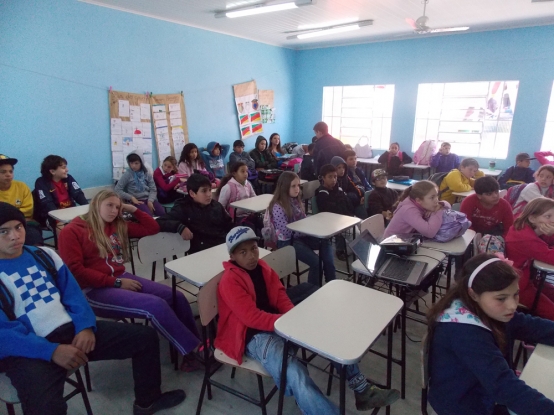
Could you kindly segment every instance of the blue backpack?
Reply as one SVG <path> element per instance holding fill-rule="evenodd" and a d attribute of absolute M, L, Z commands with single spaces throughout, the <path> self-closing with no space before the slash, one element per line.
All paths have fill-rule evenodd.
<path fill-rule="evenodd" d="M 432 238 L 433 241 L 442 242 L 447 242 L 464 234 L 467 229 L 471 226 L 471 222 L 467 218 L 466 214 L 450 209 L 444 209 L 443 214 L 443 220 L 442 224 L 434 238 Z"/>

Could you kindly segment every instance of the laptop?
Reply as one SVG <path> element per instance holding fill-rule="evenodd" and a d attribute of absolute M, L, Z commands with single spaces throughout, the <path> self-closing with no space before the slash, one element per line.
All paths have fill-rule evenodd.
<path fill-rule="evenodd" d="M 365 229 L 356 239 L 349 243 L 349 246 L 372 276 L 397 282 L 402 284 L 416 286 L 420 284 L 425 274 L 425 270 L 428 265 L 424 262 L 401 258 L 397 256 L 388 254 L 384 250 L 370 233 Z"/>

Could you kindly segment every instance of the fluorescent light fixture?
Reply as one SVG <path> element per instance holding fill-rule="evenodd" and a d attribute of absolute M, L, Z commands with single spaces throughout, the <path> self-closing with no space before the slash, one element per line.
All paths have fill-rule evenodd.
<path fill-rule="evenodd" d="M 352 18 L 350 19 L 346 19 L 329 22 L 321 24 L 322 23 L 316 24 L 310 24 L 302 25 L 298 26 L 297 30 L 299 31 L 303 31 L 319 29 L 327 27 L 333 27 L 346 24 L 356 23 L 358 20 L 358 18 Z"/>
<path fill-rule="evenodd" d="M 219 12 L 215 14 L 216 18 L 226 17 L 230 18 L 234 18 L 255 15 L 265 13 L 285 10 L 297 8 L 306 5 L 315 4 L 316 0 L 298 0 L 281 3 L 276 3 L 271 2 L 261 3 L 256 5 L 243 7 L 227 11 Z"/>
<path fill-rule="evenodd" d="M 315 37 L 323 36 L 350 31 L 357 30 L 364 26 L 368 26 L 373 24 L 373 20 L 364 20 L 355 23 L 339 25 L 320 28 L 317 30 L 310 31 L 306 33 L 289 36 L 288 35 L 287 39 L 305 39 Z"/>

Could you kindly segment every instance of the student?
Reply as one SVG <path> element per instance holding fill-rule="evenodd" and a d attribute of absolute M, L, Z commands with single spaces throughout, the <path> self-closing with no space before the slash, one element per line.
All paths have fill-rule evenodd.
<path fill-rule="evenodd" d="M 518 184 L 527 183 L 534 183 L 534 175 L 535 171 L 529 167 L 530 165 L 530 160 L 535 160 L 535 158 L 531 158 L 527 153 L 519 153 L 516 157 L 516 165 L 509 168 L 501 175 L 498 181 L 502 190 Z"/>
<path fill-rule="evenodd" d="M 245 162 L 239 161 L 232 164 L 229 174 L 224 177 L 221 182 L 217 193 L 218 197 L 218 201 L 236 221 L 242 222 L 246 220 L 255 220 L 257 213 L 252 214 L 241 209 L 235 210 L 230 204 L 234 202 L 256 196 L 253 187 L 247 179 L 248 177 L 248 168 Z"/>
<path fill-rule="evenodd" d="M 140 156 L 135 153 L 130 153 L 126 158 L 129 168 L 122 176 L 115 186 L 115 191 L 121 199 L 131 203 L 140 210 L 150 215 L 160 216 L 164 214 L 165 210 L 157 200 L 157 189 L 153 177 L 146 169 Z"/>
<path fill-rule="evenodd" d="M 458 168 L 460 164 L 459 156 L 450 152 L 452 146 L 447 142 L 443 142 L 440 147 L 439 151 L 432 157 L 430 162 L 430 166 L 435 168 L 435 173 L 444 172 L 446 173 Z"/>
<path fill-rule="evenodd" d="M 223 263 L 225 269 L 218 287 L 218 305 L 219 313 L 218 330 L 214 345 L 231 358 L 242 364 L 244 354 L 260 363 L 274 379 L 275 383 L 279 385 L 282 363 L 284 340 L 274 332 L 274 322 L 293 307 L 277 274 L 264 261 L 259 259 L 258 239 L 251 229 L 243 227 L 236 227 L 229 232 L 225 240 L 231 260 Z M 338 415 L 338 408 L 325 397 L 310 377 L 307 368 L 294 356 L 290 356 L 288 360 L 286 389 L 285 394 L 294 396 L 302 413 L 309 415 Z M 364 411 L 391 404 L 399 398 L 399 392 L 395 390 L 383 390 L 369 383 L 356 364 L 346 366 L 348 385 L 354 392 L 357 410 Z"/>
<path fill-rule="evenodd" d="M 554 200 L 543 197 L 537 197 L 526 205 L 521 215 L 515 220 L 506 237 L 506 256 L 514 261 L 514 267 L 522 271 L 519 283 L 520 289 L 520 302 L 531 309 L 536 295 L 536 288 L 530 280 L 531 268 L 534 259 L 554 265 L 554 227 Z M 535 314 L 554 321 L 554 286 L 545 281 Z"/>
<path fill-rule="evenodd" d="M 271 217 L 271 221 L 275 229 L 277 238 L 277 247 L 281 248 L 290 244 L 295 248 L 297 259 L 309 266 L 308 282 L 320 287 L 320 258 L 313 250 L 320 250 L 326 282 L 336 279 L 336 275 L 332 247 L 329 239 L 321 240 L 311 236 L 294 233 L 287 228 L 287 224 L 297 221 L 306 217 L 300 195 L 300 179 L 294 172 L 283 172 L 278 179 L 275 191 L 268 208 Z"/>
<path fill-rule="evenodd" d="M 255 162 L 252 158 L 249 153 L 244 151 L 244 144 L 242 140 L 236 140 L 233 144 L 233 151 L 230 155 L 230 164 L 232 165 L 237 162 L 241 161 L 245 163 L 250 171 L 255 170 Z"/>
<path fill-rule="evenodd" d="M 249 152 L 251 157 L 254 161 L 256 170 L 273 169 L 277 167 L 277 160 L 267 147 L 267 140 L 261 135 L 257 137 L 255 144 L 255 148 Z"/>
<path fill-rule="evenodd" d="M 157 198 L 159 202 L 164 204 L 171 203 L 180 197 L 180 195 L 177 191 L 181 183 L 181 179 L 176 176 L 177 172 L 177 162 L 175 158 L 171 156 L 167 156 L 164 160 L 161 166 L 158 167 L 154 172 L 153 176 L 157 189 Z"/>
<path fill-rule="evenodd" d="M 537 170 L 535 174 L 536 181 L 525 186 L 514 205 L 513 211 L 514 217 L 519 216 L 528 202 L 538 197 L 544 196 L 550 198 L 554 198 L 554 166 L 548 165 L 544 165 Z"/>
<path fill-rule="evenodd" d="M 443 179 L 439 187 L 440 193 L 440 200 L 445 201 L 451 204 L 455 203 L 456 197 L 452 192 L 466 192 L 472 190 L 474 186 L 475 179 L 484 176 L 484 173 L 479 170 L 479 163 L 474 158 L 467 158 L 462 160 L 459 167 L 449 172 Z"/>
<path fill-rule="evenodd" d="M 201 153 L 202 157 L 204 161 L 206 167 L 208 171 L 212 172 L 216 178 L 221 179 L 225 174 L 225 159 L 229 151 L 230 147 L 228 144 L 222 145 L 217 142 L 213 141 L 208 144 L 206 150 Z"/>
<path fill-rule="evenodd" d="M 0 285 L 0 372 L 6 372 L 17 392 L 24 414 L 58 415 L 67 413 L 67 406 L 63 394 L 67 371 L 81 366 L 90 361 L 132 359 L 135 399 L 133 410 L 134 415 L 154 414 L 160 410 L 176 406 L 185 399 L 184 390 L 178 390 L 162 393 L 160 389 L 161 383 L 159 342 L 155 331 L 149 327 L 105 321 L 97 321 L 83 294 L 68 268 L 53 250 L 45 248 L 24 247 L 27 222 L 22 212 L 8 203 L 0 202 L 0 266 L 3 274 Z M 36 299 L 36 293 L 43 285 L 47 287 Z"/>
<path fill-rule="evenodd" d="M 56 228 L 56 221 L 47 214 L 53 210 L 62 209 L 78 205 L 87 205 L 88 202 L 82 190 L 74 178 L 68 174 L 67 162 L 66 159 L 56 155 L 49 155 L 43 161 L 41 165 L 41 177 L 36 179 L 33 193 L 34 203 L 34 218 L 43 226 L 47 226 L 53 230 Z"/>
<path fill-rule="evenodd" d="M 326 164 L 330 164 L 333 157 L 338 156 L 342 157 L 346 149 L 344 144 L 339 140 L 331 136 L 328 131 L 328 126 L 325 122 L 321 121 L 315 124 L 313 128 L 316 140 L 314 149 L 313 150 L 314 164 L 315 172 L 319 172 L 322 166 Z"/>
<path fill-rule="evenodd" d="M 398 142 L 394 142 L 389 145 L 389 150 L 384 152 L 378 159 L 378 162 L 383 165 L 390 176 L 397 176 L 404 175 L 404 164 L 412 163 L 412 158 L 407 154 L 401 151 Z"/>
<path fill-rule="evenodd" d="M 280 135 L 277 133 L 272 133 L 270 136 L 269 142 L 270 142 L 269 150 L 275 158 L 279 158 L 283 155 L 283 151 L 281 147 L 280 140 Z"/>
<path fill-rule="evenodd" d="M 123 203 L 115 192 L 105 190 L 98 193 L 91 201 L 89 212 L 81 217 L 77 217 L 64 227 L 59 237 L 59 249 L 60 255 L 85 293 L 86 298 L 97 316 L 105 318 L 143 318 L 151 320 L 152 324 L 182 355 L 186 355 L 195 349 L 200 342 L 194 318 L 188 302 L 182 293 L 177 293 L 176 313 L 173 307 L 173 297 L 171 287 L 127 273 L 124 264 L 130 258 L 129 237 L 138 238 L 159 233 L 159 227 L 155 220 L 135 206 Z M 139 223 L 126 222 L 121 216 L 122 212 L 131 212 Z M 183 361 L 182 370 L 189 370 L 190 357 Z"/>
<path fill-rule="evenodd" d="M 25 245 L 43 245 L 42 232 L 39 223 L 33 219 L 34 203 L 31 191 L 27 185 L 23 182 L 14 180 L 14 167 L 19 160 L 0 154 L 0 202 L 6 202 L 19 209 L 25 217 L 26 221 L 26 234 Z"/>
<path fill-rule="evenodd" d="M 301 165 L 300 170 L 300 178 L 304 180 L 313 181 L 318 179 L 318 175 L 316 173 L 315 169 L 313 151 L 316 143 L 310 143 L 308 146 L 308 150 L 303 156 Z"/>
<path fill-rule="evenodd" d="M 349 216 L 353 216 L 355 211 L 350 200 L 347 195 L 337 183 L 337 168 L 330 164 L 322 166 L 320 173 L 322 184 L 316 191 L 316 201 L 319 211 L 324 212 L 330 212 Z M 339 260 L 343 261 L 347 261 L 346 246 L 346 242 L 343 234 L 336 235 L 336 255 Z"/>
<path fill-rule="evenodd" d="M 424 180 L 416 183 L 406 189 L 399 198 L 399 203 L 389 224 L 385 231 L 383 239 L 395 234 L 401 234 L 417 232 L 428 238 L 434 238 L 442 225 L 443 215 L 442 208 L 450 208 L 450 204 L 446 202 L 439 202 L 437 188 L 434 182 Z"/>
<path fill-rule="evenodd" d="M 372 184 L 375 189 L 368 194 L 368 204 L 367 213 L 368 217 L 378 214 L 382 214 L 387 225 L 392 218 L 394 209 L 393 206 L 398 202 L 398 192 L 387 187 L 387 172 L 382 169 L 377 169 L 372 172 Z"/>
<path fill-rule="evenodd" d="M 184 240 L 190 240 L 191 245 L 189 253 L 195 253 L 224 243 L 226 234 L 233 226 L 232 219 L 220 203 L 212 199 L 212 193 L 210 181 L 207 177 L 201 174 L 193 174 L 187 180 L 187 195 L 183 198 L 176 201 L 171 211 L 157 219 L 162 232 L 170 232 L 179 233 Z"/>
<path fill-rule="evenodd" d="M 362 188 L 366 191 L 373 190 L 367 179 L 362 169 L 358 168 L 356 164 L 357 162 L 357 156 L 354 150 L 346 150 L 344 154 L 344 159 L 347 165 L 347 170 L 348 176 L 353 182 L 357 187 Z"/>
<path fill-rule="evenodd" d="M 337 176 L 337 184 L 346 194 L 351 203 L 357 217 L 364 219 L 366 215 L 365 209 L 363 205 L 364 201 L 364 192 L 363 187 L 357 187 L 347 174 L 347 165 L 343 158 L 338 156 L 332 157 L 331 164 L 336 168 Z"/>
<path fill-rule="evenodd" d="M 475 194 L 468 196 L 462 201 L 460 211 L 466 215 L 468 220 L 471 221 L 471 229 L 478 233 L 502 236 L 504 237 L 513 223 L 513 218 L 512 209 L 508 201 L 499 197 L 499 185 L 495 178 L 487 176 L 476 179 L 474 186 Z"/>
<path fill-rule="evenodd" d="M 428 332 L 429 352 L 429 402 L 438 415 L 479 415 L 508 414 L 507 408 L 519 415 L 554 414 L 554 403 L 519 379 L 512 368 L 512 353 L 515 339 L 554 346 L 554 323 L 517 312 L 518 300 L 518 273 L 507 261 L 489 254 L 480 254 L 467 261 L 459 273 L 458 283 L 436 304 L 427 313 L 429 324 Z"/>
<path fill-rule="evenodd" d="M 219 183 L 219 181 L 213 174 L 209 173 L 201 156 L 199 153 L 198 147 L 193 143 L 189 143 L 184 146 L 179 160 L 178 169 L 178 173 L 186 175 L 187 178 L 196 173 L 202 174 L 209 178 L 212 188 L 216 188 Z"/>

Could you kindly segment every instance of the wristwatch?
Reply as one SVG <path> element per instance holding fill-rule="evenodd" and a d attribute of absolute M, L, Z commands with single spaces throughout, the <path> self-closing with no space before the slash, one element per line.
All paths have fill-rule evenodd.
<path fill-rule="evenodd" d="M 120 278 L 116 278 L 114 285 L 115 288 L 121 288 L 121 286 L 122 282 Z"/>

